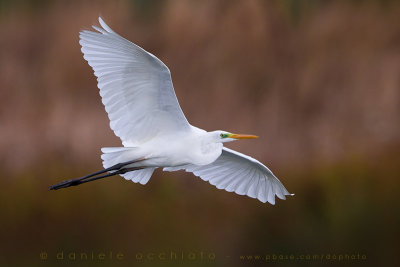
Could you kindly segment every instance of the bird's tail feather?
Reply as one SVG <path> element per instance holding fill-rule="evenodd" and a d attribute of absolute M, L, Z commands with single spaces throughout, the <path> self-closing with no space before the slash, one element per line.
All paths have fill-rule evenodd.
<path fill-rule="evenodd" d="M 120 174 L 127 180 L 131 180 L 132 182 L 139 183 L 143 185 L 147 183 L 151 177 L 155 169 L 154 167 L 150 167 L 152 168 L 147 168 L 139 170 L 128 172 L 124 174 Z"/>
<path fill-rule="evenodd" d="M 138 149 L 134 147 L 105 147 L 101 149 L 103 153 L 101 157 L 103 161 L 103 167 L 106 168 L 122 162 L 126 162 L 133 159 L 138 158 L 143 158 L 143 155 L 138 155 Z M 139 170 L 128 172 L 120 175 L 124 177 L 126 180 L 130 180 L 136 183 L 145 184 L 149 181 L 155 169 L 156 168 L 150 167 L 152 168 L 146 168 Z"/>
<path fill-rule="evenodd" d="M 100 156 L 103 161 L 103 167 L 105 168 L 109 168 L 109 167 L 122 162 L 126 162 L 133 159 L 138 158 L 140 158 L 140 156 L 136 155 L 138 153 L 135 153 L 137 149 L 136 148 L 128 147 L 105 147 L 100 150 L 104 153 Z"/>

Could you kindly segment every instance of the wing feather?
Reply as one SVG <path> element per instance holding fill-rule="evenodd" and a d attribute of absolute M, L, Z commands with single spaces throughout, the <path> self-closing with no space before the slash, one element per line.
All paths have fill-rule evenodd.
<path fill-rule="evenodd" d="M 197 176 L 215 186 L 219 189 L 224 189 L 229 192 L 234 192 L 240 195 L 246 195 L 253 198 L 256 198 L 264 203 L 268 202 L 274 205 L 275 203 L 275 196 L 277 196 L 281 199 L 285 199 L 285 195 L 294 195 L 289 193 L 276 176 L 264 165 L 258 161 L 246 155 L 224 147 L 221 156 L 211 164 L 203 166 L 191 165 L 187 165 L 176 167 L 172 167 L 164 168 L 164 171 L 175 171 L 180 169 L 184 169 L 188 172 L 192 172 Z"/>
<path fill-rule="evenodd" d="M 117 34 L 99 17 L 101 27 L 92 26 L 97 32 L 84 30 L 80 32 L 80 42 L 85 59 L 93 69 L 98 81 L 98 85 L 103 103 L 110 119 L 110 127 L 122 141 L 124 146 L 134 146 L 160 133 L 164 133 L 189 130 L 189 125 L 180 107 L 173 88 L 170 72 L 166 65 L 155 56 Z"/>

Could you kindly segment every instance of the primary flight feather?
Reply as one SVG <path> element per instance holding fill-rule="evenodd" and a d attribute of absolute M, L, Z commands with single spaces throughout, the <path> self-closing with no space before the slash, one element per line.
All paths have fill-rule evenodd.
<path fill-rule="evenodd" d="M 165 171 L 185 170 L 192 173 L 220 189 L 256 198 L 262 202 L 275 203 L 275 195 L 284 200 L 286 195 L 291 195 L 282 184 L 267 167 L 255 159 L 230 149 L 223 147 L 223 143 L 241 139 L 257 138 L 257 136 L 236 134 L 221 130 L 208 132 L 189 124 L 180 107 L 174 91 L 170 72 L 167 66 L 155 56 L 117 34 L 99 17 L 101 27 L 93 26 L 97 32 L 83 30 L 80 34 L 80 42 L 84 56 L 97 77 L 101 97 L 110 121 L 110 127 L 121 140 L 124 147 L 114 147 L 102 148 L 102 160 L 105 169 L 80 178 L 67 180 L 49 188 L 54 190 L 84 183 L 118 174 L 129 180 L 143 184 L 147 183 L 155 169 L 161 167 Z"/>

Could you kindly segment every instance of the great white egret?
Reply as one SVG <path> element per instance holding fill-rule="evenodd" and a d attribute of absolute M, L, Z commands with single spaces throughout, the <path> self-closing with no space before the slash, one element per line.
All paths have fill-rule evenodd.
<path fill-rule="evenodd" d="M 156 168 L 162 167 L 164 171 L 185 170 L 192 173 L 220 189 L 255 198 L 263 202 L 275 203 L 275 195 L 282 199 L 287 195 L 291 195 L 273 173 L 263 164 L 248 156 L 224 147 L 223 143 L 241 139 L 257 138 L 257 136 L 236 134 L 220 130 L 209 132 L 190 125 L 182 112 L 175 94 L 168 67 L 155 56 L 117 34 L 99 17 L 99 22 L 102 27 L 92 26 L 97 32 L 85 30 L 80 32 L 80 42 L 84 56 L 97 77 L 101 98 L 110 119 L 110 127 L 121 140 L 124 147 L 102 147 L 102 160 L 105 169 L 83 177 L 65 181 L 49 188 L 53 190 L 73 186 L 118 174 L 136 183 L 146 184 Z"/>

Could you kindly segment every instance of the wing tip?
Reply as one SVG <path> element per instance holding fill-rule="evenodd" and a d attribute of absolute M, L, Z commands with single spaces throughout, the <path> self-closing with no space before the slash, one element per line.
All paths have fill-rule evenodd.
<path fill-rule="evenodd" d="M 98 21 L 101 27 L 94 25 L 92 25 L 92 28 L 98 32 L 104 34 L 111 33 L 115 33 L 105 22 L 100 15 L 98 18 Z M 81 37 L 89 33 L 97 33 L 90 30 L 86 29 L 79 31 L 80 38 Z"/>
<path fill-rule="evenodd" d="M 105 22 L 100 15 L 98 18 L 98 20 L 100 24 L 103 29 L 110 33 L 114 33 L 114 32 Z"/>
<path fill-rule="evenodd" d="M 99 32 L 103 34 L 107 34 L 107 30 L 106 32 L 104 29 L 94 25 L 93 24 L 92 28 Z"/>

